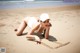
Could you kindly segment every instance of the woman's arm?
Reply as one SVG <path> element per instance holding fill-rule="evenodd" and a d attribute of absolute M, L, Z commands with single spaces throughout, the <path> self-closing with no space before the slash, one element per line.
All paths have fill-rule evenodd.
<path fill-rule="evenodd" d="M 38 25 L 34 27 L 27 33 L 30 35 L 32 35 L 36 29 L 37 30 L 39 27 L 39 25 Z"/>
<path fill-rule="evenodd" d="M 40 44 L 41 44 L 41 41 L 39 37 L 33 34 L 35 30 L 37 30 L 39 26 L 38 24 L 37 26 L 32 28 L 30 31 L 30 33 L 29 31 L 26 37 L 27 38 L 29 38 L 31 40 L 35 39 L 36 42 Z"/>
<path fill-rule="evenodd" d="M 49 33 L 50 27 L 49 27 L 45 29 L 44 34 L 46 39 L 48 39 L 49 35 Z"/>
<path fill-rule="evenodd" d="M 50 27 L 53 25 L 50 23 L 45 27 L 44 34 L 44 35 L 47 40 L 49 36 Z"/>

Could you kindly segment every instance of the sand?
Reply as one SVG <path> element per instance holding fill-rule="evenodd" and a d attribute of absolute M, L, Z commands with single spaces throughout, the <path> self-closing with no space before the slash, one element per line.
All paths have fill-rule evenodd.
<path fill-rule="evenodd" d="M 45 8 L 29 9 L 24 8 L 20 9 L 14 9 L 0 10 L 0 48 L 3 47 L 7 48 L 6 49 L 6 53 L 80 53 L 80 40 L 79 42 L 80 36 L 80 6 L 66 6 L 62 7 L 53 7 Z M 44 37 L 42 40 L 43 44 L 37 44 L 36 42 L 27 40 L 26 38 L 26 34 L 25 34 L 21 36 L 16 36 L 15 31 L 14 33 L 14 29 L 18 27 L 19 26 L 21 22 L 24 17 L 29 16 L 39 17 L 40 14 L 45 12 L 48 13 L 50 16 L 51 21 L 49 21 L 53 24 L 52 25 L 50 32 L 50 36 L 49 40 L 45 40 Z M 71 42 L 70 43 L 64 46 L 60 47 L 56 49 L 51 49 L 50 47 L 54 48 L 55 47 L 61 45 L 59 44 L 63 44 L 67 42 Z M 24 33 L 28 32 L 29 28 L 26 28 L 24 32 Z M 45 45 L 46 44 L 48 45 Z"/>

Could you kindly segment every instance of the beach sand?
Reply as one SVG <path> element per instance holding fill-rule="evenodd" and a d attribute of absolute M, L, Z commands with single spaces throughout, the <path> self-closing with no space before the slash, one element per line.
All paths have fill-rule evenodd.
<path fill-rule="evenodd" d="M 3 47 L 7 48 L 6 49 L 6 53 L 80 53 L 80 41 L 79 43 L 80 35 L 80 6 L 65 6 L 61 7 L 53 7 L 45 8 L 29 9 L 23 8 L 25 9 L 21 8 L 23 9 L 14 9 L 0 10 L 0 48 Z M 50 20 L 51 18 L 50 22 L 52 23 L 52 26 L 50 30 L 50 37 L 49 39 L 51 40 L 46 40 L 43 38 L 42 40 L 43 44 L 37 44 L 36 42 L 27 40 L 26 35 L 27 34 L 20 36 L 16 36 L 15 32 L 14 31 L 15 28 L 19 28 L 17 27 L 19 26 L 21 22 L 24 17 L 29 16 L 39 17 L 41 13 L 45 13 L 44 12 L 48 13 L 50 16 Z M 58 48 L 56 49 L 52 49 L 49 47 L 53 47 L 53 48 L 57 46 L 61 43 L 62 44 L 67 43 L 65 42 L 69 42 L 70 43 L 66 45 Z M 25 33 L 29 31 L 29 28 L 26 28 L 24 32 Z M 50 46 L 47 46 L 48 44 Z M 46 43 L 47 45 L 45 45 Z"/>

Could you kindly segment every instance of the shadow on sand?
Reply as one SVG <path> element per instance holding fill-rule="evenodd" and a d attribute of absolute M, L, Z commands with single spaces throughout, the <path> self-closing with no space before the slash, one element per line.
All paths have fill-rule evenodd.
<path fill-rule="evenodd" d="M 49 35 L 49 37 L 50 38 L 46 39 L 52 42 L 57 41 L 57 39 L 53 36 Z M 44 39 L 44 35 L 42 34 L 35 33 L 32 35 L 37 35 L 40 39 Z M 28 34 L 28 32 L 24 33 L 19 36 L 23 36 Z"/>
<path fill-rule="evenodd" d="M 57 39 L 53 36 L 49 35 L 49 37 L 50 38 L 46 39 L 52 42 L 57 41 Z M 40 39 L 44 39 L 44 37 L 45 39 L 44 34 L 33 33 L 35 34 L 32 35 L 37 35 Z"/>
<path fill-rule="evenodd" d="M 54 49 L 56 49 L 69 44 L 70 42 L 63 43 L 59 42 L 58 41 L 54 36 L 49 35 L 49 38 L 47 40 L 51 42 L 53 42 L 59 45 L 60 46 L 55 46 Z M 32 35 L 37 35 L 40 39 L 44 39 L 44 35 L 42 34 L 35 33 Z M 54 47 L 51 47 L 48 45 L 44 43 L 42 44 L 51 49 Z M 21 36 L 27 35 L 27 31 L 25 34 L 24 32 Z M 30 40 L 33 41 L 35 40 Z"/>

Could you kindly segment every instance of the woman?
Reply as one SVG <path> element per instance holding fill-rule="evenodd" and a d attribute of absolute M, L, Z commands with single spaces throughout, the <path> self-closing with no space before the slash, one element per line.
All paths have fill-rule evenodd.
<path fill-rule="evenodd" d="M 41 14 L 40 18 L 30 17 L 26 17 L 22 22 L 18 29 L 14 30 L 16 31 L 16 35 L 18 36 L 21 35 L 26 27 L 27 26 L 31 27 L 30 28 L 30 30 L 27 35 L 27 38 L 32 39 L 34 39 L 38 42 L 36 43 L 41 43 L 41 41 L 39 37 L 33 34 L 34 32 L 42 34 L 44 31 L 44 36 L 47 40 L 49 36 L 49 31 L 51 26 L 51 22 L 50 24 L 49 19 L 50 21 L 49 16 L 47 13 L 42 13 L 44 14 Z"/>

